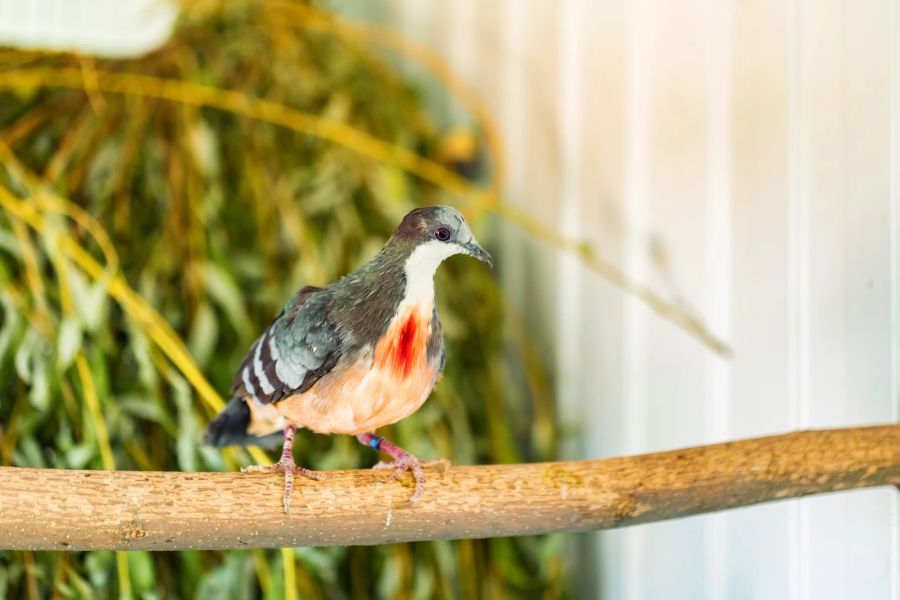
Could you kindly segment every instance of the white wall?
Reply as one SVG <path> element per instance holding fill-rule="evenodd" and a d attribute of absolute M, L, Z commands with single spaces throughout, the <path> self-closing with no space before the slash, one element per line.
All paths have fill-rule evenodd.
<path fill-rule="evenodd" d="M 438 50 L 480 91 L 505 134 L 509 160 L 508 199 L 572 234 L 591 239 L 604 255 L 698 313 L 735 350 L 733 361 L 719 358 L 578 263 L 508 230 L 501 271 L 510 294 L 523 300 L 542 297 L 522 309 L 536 316 L 556 350 L 564 415 L 569 424 L 587 423 L 569 454 L 590 457 L 642 452 L 809 428 L 898 421 L 898 244 L 900 205 L 896 180 L 900 79 L 900 11 L 888 0 L 633 1 L 545 0 L 383 0 L 403 31 Z M 584 561 L 599 561 L 600 569 L 582 568 L 585 597 L 600 591 L 604 598 L 900 599 L 900 527 L 897 490 L 878 489 L 793 501 L 588 536 L 579 551 Z"/>

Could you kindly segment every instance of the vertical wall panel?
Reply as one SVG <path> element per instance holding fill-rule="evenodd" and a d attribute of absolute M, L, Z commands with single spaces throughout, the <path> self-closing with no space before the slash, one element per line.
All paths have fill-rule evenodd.
<path fill-rule="evenodd" d="M 732 39 L 731 18 L 735 8 L 733 2 L 712 0 L 706 4 L 713 27 L 706 27 L 705 36 L 706 85 L 705 216 L 704 248 L 706 274 L 704 314 L 710 327 L 725 339 L 732 339 L 731 317 L 733 266 L 732 195 L 731 190 L 732 158 L 730 118 L 731 100 Z M 720 442 L 730 437 L 731 361 L 708 353 L 705 357 L 705 383 L 704 436 L 706 442 Z M 728 570 L 730 553 L 728 532 L 732 517 L 729 512 L 705 517 L 705 549 L 704 572 L 707 598 L 727 598 L 729 585 Z"/>
<path fill-rule="evenodd" d="M 785 260 L 788 254 L 788 225 L 786 221 L 787 173 L 787 71 L 788 37 L 785 5 L 779 0 L 735 4 L 732 26 L 733 57 L 732 76 L 732 123 L 733 266 L 732 295 L 734 299 L 731 343 L 735 353 L 732 368 L 731 434 L 737 438 L 774 433 L 787 430 L 788 364 L 787 341 L 788 271 Z M 729 516 L 728 590 L 738 598 L 788 598 L 788 510 L 780 504 L 733 511 Z"/>
<path fill-rule="evenodd" d="M 590 456 L 606 456 L 783 432 L 794 428 L 845 425 L 898 419 L 898 213 L 897 168 L 898 11 L 886 0 L 857 5 L 846 0 L 807 0 L 742 2 L 641 0 L 618 2 L 507 0 L 500 11 L 467 6 L 482 28 L 462 41 L 481 59 L 462 71 L 475 85 L 503 80 L 502 95 L 486 92 L 509 145 L 508 200 L 568 232 L 594 242 L 602 254 L 702 318 L 735 349 L 730 362 L 710 354 L 687 336 L 570 259 L 505 227 L 505 284 L 512 298 L 523 298 L 555 349 L 567 424 L 585 424 L 569 449 Z M 593 586 L 607 598 L 846 598 L 895 598 L 898 591 L 898 502 L 892 490 L 871 490 L 776 504 L 598 534 L 583 556 L 600 564 Z M 454 4 L 433 0 L 425 3 L 441 23 Z M 414 0 L 394 0 L 391 4 L 423 4 Z"/>
<path fill-rule="evenodd" d="M 581 25 L 586 31 L 582 36 L 582 126 L 576 167 L 581 170 L 581 194 L 580 211 L 582 236 L 596 247 L 602 255 L 622 265 L 627 254 L 638 256 L 628 250 L 623 223 L 627 208 L 625 197 L 635 186 L 628 173 L 634 164 L 625 134 L 628 129 L 629 113 L 635 110 L 626 93 L 628 66 L 635 58 L 628 52 L 630 31 L 626 28 L 633 10 L 625 3 L 604 3 L 588 2 L 582 14 Z M 622 402 L 626 394 L 634 395 L 624 344 L 626 326 L 626 313 L 634 316 L 636 307 L 626 308 L 626 300 L 616 288 L 598 277 L 586 276 L 582 268 L 580 273 L 583 280 L 581 304 L 584 309 L 578 320 L 583 330 L 575 343 L 583 369 L 576 382 L 576 392 L 582 404 L 583 456 L 613 456 L 620 453 L 634 435 L 628 428 L 628 418 L 640 427 L 640 419 L 634 417 L 636 405 Z M 638 563 L 631 558 L 626 543 L 636 552 L 634 533 L 623 530 L 590 536 L 594 552 L 589 557 L 603 565 L 603 569 L 583 569 L 581 573 L 592 577 L 593 597 L 616 598 L 636 597 L 638 588 L 633 583 Z"/>
<path fill-rule="evenodd" d="M 888 325 L 891 295 L 890 216 L 890 135 L 890 86 L 890 6 L 879 3 L 860 4 L 838 0 L 826 2 L 804 2 L 801 8 L 805 27 L 801 48 L 802 82 L 805 92 L 802 109 L 806 116 L 805 161 L 801 167 L 808 194 L 808 305 L 802 308 L 808 323 L 808 391 L 806 425 L 817 427 L 884 421 L 891 417 L 891 331 Z M 828 595 L 882 598 L 889 597 L 892 533 L 889 527 L 894 493 L 887 490 L 873 490 L 806 501 L 808 558 L 804 569 L 806 598 L 820 598 Z"/>
<path fill-rule="evenodd" d="M 893 403 L 891 408 L 893 420 L 900 421 L 900 7 L 895 3 L 891 3 L 889 16 L 891 49 L 890 98 L 891 123 L 890 128 L 891 145 L 890 184 L 890 214 L 891 230 L 890 241 L 891 273 L 891 315 L 889 328 L 891 337 L 891 396 Z M 900 494 L 893 497 L 890 531 L 892 535 L 891 545 L 890 580 L 890 598 L 900 598 Z"/>
<path fill-rule="evenodd" d="M 626 223 L 629 254 L 626 264 L 632 274 L 679 297 L 684 306 L 703 314 L 702 296 L 694 292 L 705 290 L 705 167 L 706 152 L 705 51 L 707 16 L 704 11 L 685 11 L 676 3 L 645 2 L 632 5 L 629 50 L 635 57 L 628 69 L 635 71 L 627 105 L 636 107 L 628 117 L 628 138 L 633 139 L 635 167 L 628 172 L 636 195 L 626 198 Z M 644 452 L 691 445 L 704 438 L 705 353 L 696 342 L 653 315 L 641 302 L 629 298 L 628 303 L 640 325 L 625 332 L 626 349 L 636 352 L 628 358 L 640 363 L 627 382 L 636 392 L 623 401 L 643 405 L 628 430 L 639 432 L 628 451 Z M 628 586 L 635 586 L 638 598 L 695 598 L 705 596 L 705 533 L 702 521 L 690 519 L 662 523 L 633 532 L 639 544 Z"/>

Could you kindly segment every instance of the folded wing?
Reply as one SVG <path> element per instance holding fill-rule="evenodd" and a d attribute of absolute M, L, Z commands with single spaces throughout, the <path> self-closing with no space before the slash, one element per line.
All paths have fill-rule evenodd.
<path fill-rule="evenodd" d="M 236 374 L 231 391 L 237 397 L 250 397 L 258 404 L 268 404 L 307 390 L 320 378 L 334 367 L 339 357 L 339 339 L 335 327 L 328 319 L 327 308 L 328 297 L 321 288 L 307 286 L 300 290 L 251 347 Z"/>

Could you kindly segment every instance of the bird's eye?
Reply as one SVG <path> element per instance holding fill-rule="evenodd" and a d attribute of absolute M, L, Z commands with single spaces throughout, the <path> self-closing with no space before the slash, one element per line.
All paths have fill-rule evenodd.
<path fill-rule="evenodd" d="M 445 242 L 449 240 L 451 236 L 450 228 L 445 227 L 438 227 L 434 232 L 435 238 L 440 241 Z"/>

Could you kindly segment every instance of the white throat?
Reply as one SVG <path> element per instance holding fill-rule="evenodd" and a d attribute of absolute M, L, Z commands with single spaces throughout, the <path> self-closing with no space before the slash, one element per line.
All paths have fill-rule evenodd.
<path fill-rule="evenodd" d="M 455 254 L 464 252 L 457 244 L 441 242 L 436 240 L 432 240 L 418 246 L 407 259 L 404 266 L 406 279 L 405 299 L 410 300 L 415 299 L 433 303 L 434 297 L 434 284 L 433 279 L 437 268 L 443 260 Z"/>

